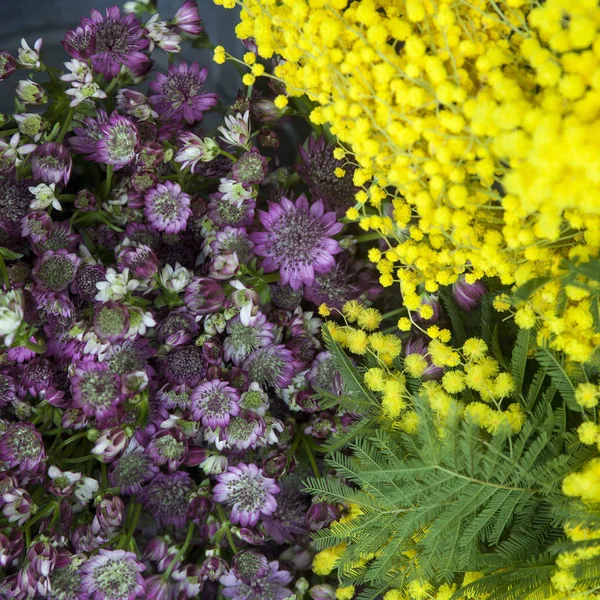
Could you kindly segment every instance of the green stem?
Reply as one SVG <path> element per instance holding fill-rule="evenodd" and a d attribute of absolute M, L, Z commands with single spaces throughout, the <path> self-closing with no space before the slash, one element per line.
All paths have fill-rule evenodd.
<path fill-rule="evenodd" d="M 164 581 L 168 580 L 171 573 L 176 564 L 184 558 L 187 551 L 190 545 L 192 539 L 195 526 L 193 521 L 189 523 L 186 536 L 184 543 L 177 554 L 171 562 L 169 566 L 162 577 Z"/>
<path fill-rule="evenodd" d="M 113 167 L 112 165 L 108 164 L 107 166 L 106 177 L 104 193 L 105 197 L 108 197 L 111 190 L 112 181 Z"/>
<path fill-rule="evenodd" d="M 403 306 L 401 307 L 393 310 L 386 313 L 382 315 L 382 320 L 392 317 L 405 311 L 407 309 Z"/>
<path fill-rule="evenodd" d="M 127 550 L 135 532 L 141 513 L 142 509 L 142 504 L 136 503 L 133 511 L 133 515 L 131 519 L 131 523 L 129 527 L 127 535 L 123 539 L 119 545 L 121 549 Z"/>
<path fill-rule="evenodd" d="M 357 243 L 358 243 L 380 239 L 384 237 L 381 233 L 375 232 L 369 232 L 371 233 L 366 233 L 355 237 Z"/>
<path fill-rule="evenodd" d="M 116 77 L 112 79 L 110 83 L 105 90 L 104 90 L 107 95 L 107 96 L 117 87 L 118 83 L 118 78 Z"/>
<path fill-rule="evenodd" d="M 72 121 L 74 114 L 74 107 L 69 107 L 68 112 L 59 132 L 56 140 L 58 143 L 62 142 Z"/>
<path fill-rule="evenodd" d="M 228 158 L 233 162 L 237 162 L 238 159 L 235 156 L 228 152 L 222 149 L 219 151 L 221 152 L 219 153 Z"/>
<path fill-rule="evenodd" d="M 47 343 L 44 341 L 31 342 L 30 340 L 27 340 L 24 345 L 28 349 L 38 354 L 44 354 L 47 348 Z"/>
<path fill-rule="evenodd" d="M 320 478 L 321 476 L 319 472 L 317 464 L 313 453 L 307 438 L 303 434 L 302 440 L 305 450 L 308 459 L 312 469 L 315 477 Z"/>
<path fill-rule="evenodd" d="M 280 274 L 279 272 L 275 272 L 265 275 L 263 275 L 262 278 L 265 283 L 271 283 L 276 282 L 280 280 Z"/>
<path fill-rule="evenodd" d="M 217 504 L 217 511 L 218 515 L 222 522 L 222 526 L 225 530 L 226 535 L 231 549 L 234 554 L 237 554 L 238 550 L 233 539 L 230 528 L 230 522 L 225 515 L 223 507 L 219 504 Z"/>
<path fill-rule="evenodd" d="M 0 254 L 0 273 L 5 286 L 7 290 L 10 290 L 10 280 L 6 264 L 3 257 L 1 253 Z"/>
<path fill-rule="evenodd" d="M 87 437 L 87 431 L 85 432 L 81 432 L 69 438 L 63 442 L 58 446 L 57 450 L 59 450 L 65 447 L 75 441 L 82 438 Z"/>
<path fill-rule="evenodd" d="M 17 128 L 13 128 L 15 129 L 12 129 L 0 131 L 0 137 L 8 136 L 9 135 L 13 135 L 13 134 L 18 132 L 20 130 Z"/>

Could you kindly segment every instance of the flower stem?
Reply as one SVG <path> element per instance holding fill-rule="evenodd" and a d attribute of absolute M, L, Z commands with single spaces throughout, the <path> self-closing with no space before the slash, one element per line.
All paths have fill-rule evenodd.
<path fill-rule="evenodd" d="M 220 154 L 228 158 L 233 162 L 236 163 L 238 159 L 232 154 L 222 149 L 220 149 Z"/>
<path fill-rule="evenodd" d="M 187 551 L 190 545 L 192 538 L 195 526 L 193 521 L 189 523 L 185 540 L 182 546 L 172 561 L 162 577 L 164 581 L 168 580 L 171 573 L 176 564 L 184 558 Z"/>
<path fill-rule="evenodd" d="M 275 272 L 265 275 L 263 275 L 262 278 L 265 283 L 269 283 L 278 282 L 280 279 L 280 274 L 279 272 Z"/>
<path fill-rule="evenodd" d="M 3 257 L 1 253 L 0 254 L 0 274 L 4 283 L 6 290 L 10 290 L 10 282 L 9 275 L 7 269 L 6 264 Z"/>
<path fill-rule="evenodd" d="M 62 125 L 56 140 L 58 143 L 62 142 L 72 121 L 74 114 L 74 107 L 70 107 L 67 114 L 65 120 Z"/>
<path fill-rule="evenodd" d="M 381 239 L 384 237 L 381 233 L 375 232 L 369 232 L 371 233 L 367 233 L 357 236 L 356 237 L 356 241 L 357 243 L 374 240 Z"/>
<path fill-rule="evenodd" d="M 400 307 L 400 308 L 390 311 L 382 315 L 382 320 L 389 318 L 401 313 L 407 309 L 403 306 Z"/>
<path fill-rule="evenodd" d="M 112 181 L 113 167 L 112 165 L 108 164 L 107 167 L 104 194 L 107 198 L 111 190 Z"/>
<path fill-rule="evenodd" d="M 303 434 L 302 438 L 302 442 L 304 446 L 306 454 L 312 469 L 315 477 L 320 478 L 321 476 L 313 453 L 307 438 Z"/>
<path fill-rule="evenodd" d="M 132 512 L 133 514 L 127 535 L 123 539 L 119 545 L 123 549 L 127 550 L 132 539 L 140 517 L 142 509 L 142 504 L 136 503 Z"/>
<path fill-rule="evenodd" d="M 28 349 L 38 354 L 44 354 L 47 348 L 47 344 L 44 340 L 40 341 L 32 342 L 31 340 L 27 340 L 24 345 Z"/>
<path fill-rule="evenodd" d="M 228 542 L 233 553 L 237 554 L 238 550 L 233 539 L 230 528 L 230 522 L 227 518 L 221 505 L 217 503 L 217 511 L 218 515 L 222 522 L 222 527 L 224 527 Z"/>

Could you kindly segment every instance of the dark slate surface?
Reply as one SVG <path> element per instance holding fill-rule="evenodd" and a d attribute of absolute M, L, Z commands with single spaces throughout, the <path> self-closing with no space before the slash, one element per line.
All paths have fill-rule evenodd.
<path fill-rule="evenodd" d="M 106 7 L 123 3 L 107 0 L 0 0 L 1 15 L 0 26 L 0 48 L 16 56 L 20 41 L 23 36 L 31 46 L 39 36 L 44 40 L 43 51 L 44 61 L 50 65 L 60 67 L 61 63 L 70 59 L 60 44 L 66 30 L 76 27 L 81 16 L 88 16 L 93 7 L 103 12 Z M 242 55 L 244 48 L 235 37 L 234 30 L 237 19 L 237 11 L 216 6 L 211 0 L 198 0 L 199 10 L 206 31 L 212 44 L 225 46 L 232 54 Z M 239 83 L 239 76 L 232 64 L 216 65 L 212 60 L 212 50 L 191 48 L 184 42 L 182 54 L 178 55 L 177 60 L 196 61 L 209 68 L 209 75 L 205 86 L 207 90 L 221 94 L 225 103 L 231 103 L 235 97 Z M 0 111 L 9 112 L 14 106 L 12 97 L 18 78 L 17 74 L 0 84 Z M 184 0 L 159 0 L 158 5 L 161 18 L 169 20 Z M 165 52 L 157 48 L 153 54 L 155 61 L 154 70 L 167 70 L 167 60 Z"/>

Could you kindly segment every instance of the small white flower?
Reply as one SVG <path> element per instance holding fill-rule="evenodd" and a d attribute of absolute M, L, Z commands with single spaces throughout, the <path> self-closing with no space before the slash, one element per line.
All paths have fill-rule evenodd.
<path fill-rule="evenodd" d="M 34 44 L 33 50 L 23 37 L 21 40 L 21 46 L 18 50 L 18 57 L 17 59 L 20 64 L 31 69 L 39 69 L 41 65 L 40 52 L 43 42 L 41 38 L 38 38 Z"/>
<path fill-rule="evenodd" d="M 240 320 L 244 326 L 251 326 L 251 318 L 257 313 L 260 302 L 258 294 L 252 289 L 247 288 L 240 280 L 233 280 L 228 283 L 236 290 L 232 295 L 232 299 L 234 303 L 240 310 Z"/>
<path fill-rule="evenodd" d="M 78 60 L 73 57 L 72 61 L 63 63 L 70 73 L 63 74 L 59 79 L 66 82 L 79 82 L 83 83 L 85 81 L 86 75 L 91 73 L 90 68 L 87 63 Z"/>
<path fill-rule="evenodd" d="M 62 207 L 55 194 L 56 183 L 49 184 L 41 183 L 36 186 L 27 188 L 35 196 L 35 200 L 31 201 L 30 206 L 31 210 L 44 210 L 50 206 L 50 205 L 57 210 L 62 211 Z"/>
<path fill-rule="evenodd" d="M 35 113 L 23 113 L 19 114 L 13 114 L 13 117 L 18 125 L 20 133 L 31 138 L 37 143 L 40 139 L 45 128 L 45 124 L 41 116 Z"/>
<path fill-rule="evenodd" d="M 74 493 L 75 496 L 80 503 L 84 505 L 89 503 L 99 490 L 99 485 L 97 480 L 89 477 L 83 477 L 79 483 L 76 486 Z"/>
<path fill-rule="evenodd" d="M 65 490 L 81 480 L 82 474 L 80 473 L 68 471 L 63 471 L 54 465 L 51 465 L 48 470 L 48 476 L 53 480 L 55 487 L 61 490 Z"/>
<path fill-rule="evenodd" d="M 203 469 L 206 475 L 216 475 L 222 473 L 226 471 L 228 467 L 228 460 L 225 456 L 217 455 L 209 455 L 199 466 Z"/>
<path fill-rule="evenodd" d="M 11 346 L 24 318 L 24 298 L 21 290 L 12 290 L 5 293 L 0 292 L 0 338 L 4 338 L 3 342 L 6 347 Z"/>
<path fill-rule="evenodd" d="M 218 129 L 222 134 L 221 138 L 233 146 L 237 146 L 247 150 L 249 149 L 250 131 L 249 112 L 247 109 L 244 115 L 237 113 L 235 117 L 231 116 L 225 117 L 225 125 L 218 128 Z"/>
<path fill-rule="evenodd" d="M 266 429 L 265 433 L 261 439 L 265 444 L 275 445 L 279 443 L 279 439 L 278 434 L 284 430 L 284 426 L 282 422 L 277 419 L 269 419 Z"/>
<path fill-rule="evenodd" d="M 147 31 L 147 36 L 151 41 L 149 49 L 150 53 L 154 48 L 155 44 L 164 50 L 168 53 L 174 53 L 181 52 L 181 36 L 174 31 L 170 29 L 165 21 L 158 21 L 159 15 L 158 13 L 150 18 L 145 27 Z"/>
<path fill-rule="evenodd" d="M 17 166 L 22 162 L 21 157 L 31 153 L 37 148 L 36 144 L 25 144 L 19 147 L 20 137 L 20 133 L 15 133 L 10 139 L 8 143 L 3 140 L 0 140 L 0 162 L 4 167 L 9 167 L 13 165 Z"/>
<path fill-rule="evenodd" d="M 167 264 L 160 272 L 159 279 L 162 286 L 166 289 L 179 294 L 190 282 L 192 278 L 190 271 L 176 262 L 175 269 L 170 265 Z"/>
<path fill-rule="evenodd" d="M 204 322 L 204 331 L 211 336 L 223 333 L 226 327 L 227 323 L 224 315 L 220 313 L 217 313 L 207 316 Z"/>
<path fill-rule="evenodd" d="M 99 339 L 94 332 L 90 330 L 82 336 L 82 340 L 86 343 L 82 353 L 98 357 L 99 362 L 103 362 L 110 348 L 110 342 L 104 342 Z"/>
<path fill-rule="evenodd" d="M 252 188 L 246 189 L 242 183 L 231 179 L 223 178 L 220 179 L 219 192 L 223 193 L 222 201 L 226 202 L 230 202 L 234 204 L 238 207 L 241 207 L 244 201 L 253 198 L 253 192 Z"/>
<path fill-rule="evenodd" d="M 74 96 L 70 103 L 70 107 L 75 107 L 84 101 L 91 98 L 98 98 L 102 99 L 107 97 L 106 93 L 102 90 L 98 84 L 93 81 L 93 77 L 91 73 L 87 73 L 82 82 L 78 81 L 72 81 L 72 87 L 65 92 L 67 95 Z"/>
<path fill-rule="evenodd" d="M 125 337 L 128 339 L 137 337 L 139 335 L 146 335 L 147 328 L 156 326 L 156 322 L 150 312 L 146 312 L 142 309 L 138 307 L 129 307 L 130 325 Z"/>
<path fill-rule="evenodd" d="M 220 149 L 216 141 L 211 138 L 201 138 L 192 133 L 184 133 L 181 138 L 184 142 L 182 149 L 178 153 L 175 157 L 174 161 L 182 163 L 182 169 L 189 167 L 193 174 L 196 166 L 199 161 L 206 162 L 210 162 L 219 155 Z"/>
<path fill-rule="evenodd" d="M 120 274 L 112 268 L 108 268 L 105 277 L 105 281 L 96 283 L 97 290 L 99 290 L 94 299 L 101 302 L 106 302 L 114 300 L 120 300 L 130 293 L 134 291 L 140 286 L 140 282 L 135 279 L 130 279 L 129 274 L 129 269 L 125 268 Z"/>

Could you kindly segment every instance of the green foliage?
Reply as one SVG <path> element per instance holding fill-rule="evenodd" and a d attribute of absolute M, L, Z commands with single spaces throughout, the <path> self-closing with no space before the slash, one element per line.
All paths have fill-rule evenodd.
<path fill-rule="evenodd" d="M 582 412 L 575 400 L 575 387 L 586 378 L 582 369 L 565 365 L 560 355 L 545 347 L 531 355 L 536 331 L 519 331 L 508 360 L 503 354 L 497 325 L 482 306 L 483 334 L 493 352 L 509 367 L 515 386 L 512 400 L 520 403 L 528 418 L 518 435 L 501 427 L 494 436 L 465 419 L 459 406 L 441 423 L 425 396 L 415 392 L 412 399 L 419 418 L 417 431 L 408 435 L 387 421 L 378 419 L 377 397 L 365 387 L 360 370 L 330 338 L 325 338 L 348 391 L 340 403 L 347 410 L 364 407 L 363 417 L 349 431 L 333 440 L 326 462 L 334 476 L 305 481 L 306 490 L 322 499 L 345 506 L 357 505 L 362 513 L 314 534 L 315 549 L 322 550 L 343 542 L 348 545 L 336 566 L 341 584 L 359 586 L 358 600 L 376 600 L 387 588 L 404 588 L 414 580 L 427 580 L 433 584 L 460 583 L 465 572 L 478 571 L 485 575 L 456 592 L 455 598 L 483 596 L 493 600 L 546 599 L 556 593 L 551 584 L 557 553 L 577 545 L 565 538 L 564 527 L 568 521 L 586 522 L 560 491 L 563 479 L 598 454 L 596 448 L 580 444 L 571 424 Z M 577 576 L 581 581 L 600 586 L 600 565 L 594 560 L 579 562 Z M 589 525 L 600 529 L 600 513 L 588 518 Z"/>

